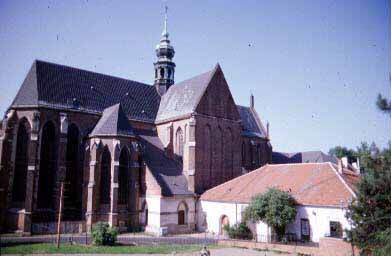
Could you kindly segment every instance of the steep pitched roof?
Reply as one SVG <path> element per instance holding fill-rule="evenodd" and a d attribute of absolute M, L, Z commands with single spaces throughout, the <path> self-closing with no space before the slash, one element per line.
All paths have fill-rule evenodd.
<path fill-rule="evenodd" d="M 251 137 L 266 138 L 267 136 L 265 129 L 258 115 L 255 110 L 249 107 L 248 107 L 237 105 L 237 108 L 239 112 L 242 121 L 243 127 L 243 135 L 249 137 Z"/>
<path fill-rule="evenodd" d="M 221 70 L 220 66 L 216 64 L 216 67 L 212 70 L 194 77 L 173 85 L 169 89 L 166 93 L 162 96 L 159 109 L 157 116 L 156 121 L 160 121 L 169 120 L 173 118 L 183 116 L 194 112 L 201 98 L 215 73 L 220 69 Z"/>
<path fill-rule="evenodd" d="M 102 116 L 89 136 L 93 136 L 104 135 L 102 136 L 112 135 L 133 136 L 134 134 L 133 129 L 122 108 L 120 103 L 117 104 L 105 109 Z"/>
<path fill-rule="evenodd" d="M 73 109 L 100 114 L 104 109 L 117 103 L 121 103 L 124 110 L 129 119 L 147 122 L 154 122 L 157 113 L 160 101 L 160 96 L 156 91 L 155 87 L 138 82 L 74 68 L 42 61 L 36 60 L 33 64 L 15 98 L 11 107 L 36 106 L 44 106 L 62 109 Z"/>
<path fill-rule="evenodd" d="M 305 164 L 294 164 L 272 165 L 267 165 L 249 173 L 238 177 L 234 179 L 207 191 L 201 196 L 201 200 L 211 201 L 234 202 L 249 203 L 254 195 L 266 192 L 268 188 L 274 187 L 290 193 L 299 205 L 327 206 L 340 207 L 342 202 L 346 205 L 351 198 L 356 197 L 349 184 L 345 182 L 343 176 L 336 171 L 330 163 L 309 163 Z M 358 174 L 354 174 L 358 180 Z M 350 172 L 349 175 L 354 175 Z"/>
<path fill-rule="evenodd" d="M 181 163 L 177 161 L 167 157 L 164 153 L 164 148 L 163 144 L 157 135 L 148 133 L 144 134 L 142 131 L 138 131 L 140 141 L 144 146 L 147 153 L 144 157 L 145 162 L 147 166 L 151 171 L 154 177 L 162 189 L 162 193 L 164 196 L 183 195 L 192 195 L 193 193 L 188 190 L 188 185 L 187 180 L 183 173 L 183 167 Z"/>
<path fill-rule="evenodd" d="M 336 157 L 326 154 L 321 151 L 307 151 L 303 152 L 288 153 L 278 152 L 273 152 L 272 155 L 272 163 L 275 164 L 298 163 L 313 163 L 330 162 L 336 164 L 337 164 L 338 160 Z"/>

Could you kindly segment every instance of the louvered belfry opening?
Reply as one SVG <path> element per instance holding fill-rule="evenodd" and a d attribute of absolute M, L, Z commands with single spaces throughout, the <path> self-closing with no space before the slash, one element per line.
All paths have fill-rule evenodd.
<path fill-rule="evenodd" d="M 55 196 L 54 191 L 55 179 L 57 171 L 57 141 L 55 127 L 52 121 L 48 121 L 44 126 L 42 130 L 41 146 L 40 157 L 39 180 L 38 185 L 38 190 L 37 207 L 39 208 L 50 209 L 54 210 L 54 205 Z"/>
<path fill-rule="evenodd" d="M 23 203 L 25 202 L 26 192 L 26 180 L 28 164 L 28 151 L 29 137 L 28 132 L 26 126 L 28 125 L 28 121 L 26 119 L 22 119 L 19 124 L 17 134 L 15 162 L 14 177 L 13 181 L 12 190 L 12 200 L 14 204 L 19 204 L 23 209 Z"/>

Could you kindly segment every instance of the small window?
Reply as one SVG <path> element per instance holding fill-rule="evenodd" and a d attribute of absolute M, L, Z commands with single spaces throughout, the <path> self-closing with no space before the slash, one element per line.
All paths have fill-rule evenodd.
<path fill-rule="evenodd" d="M 160 68 L 160 78 L 164 78 L 164 69 L 162 68 Z"/>
<path fill-rule="evenodd" d="M 310 224 L 308 219 L 301 219 L 301 239 L 304 241 L 309 241 L 310 239 Z"/>
<path fill-rule="evenodd" d="M 178 213 L 178 225 L 184 225 L 185 223 L 185 211 L 183 210 L 179 210 Z"/>
<path fill-rule="evenodd" d="M 330 237 L 341 238 L 342 236 L 342 226 L 340 222 L 332 221 L 330 221 Z"/>
<path fill-rule="evenodd" d="M 168 69 L 168 79 L 171 79 L 171 71 L 172 70 Z"/>

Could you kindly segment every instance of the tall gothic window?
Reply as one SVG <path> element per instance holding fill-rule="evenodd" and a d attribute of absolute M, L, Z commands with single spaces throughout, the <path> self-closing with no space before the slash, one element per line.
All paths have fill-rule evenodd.
<path fill-rule="evenodd" d="M 66 159 L 66 187 L 65 194 L 66 192 L 65 201 L 65 206 L 78 209 L 81 209 L 82 193 L 82 174 L 80 173 L 79 162 L 79 143 L 80 139 L 79 134 L 79 130 L 75 124 L 71 124 L 68 128 L 67 138 Z"/>
<path fill-rule="evenodd" d="M 202 172 L 203 176 L 202 178 L 204 187 L 204 189 L 207 189 L 211 187 L 211 180 L 210 178 L 212 174 L 212 138 L 211 129 L 209 125 L 206 125 L 205 129 L 204 130 L 204 142 L 205 140 L 204 147 L 204 160 L 203 162 L 205 171 Z"/>
<path fill-rule="evenodd" d="M 168 69 L 168 79 L 171 79 L 171 69 Z"/>
<path fill-rule="evenodd" d="M 257 159 L 256 157 L 257 161 L 257 165 L 260 165 L 261 163 L 261 145 L 259 144 L 257 144 L 257 151 L 256 149 Z"/>
<path fill-rule="evenodd" d="M 38 198 L 37 202 L 38 208 L 54 208 L 54 189 L 56 172 L 57 168 L 57 164 L 56 133 L 54 124 L 51 121 L 46 123 L 42 129 L 41 141 L 40 164 L 39 174 L 38 191 Z"/>
<path fill-rule="evenodd" d="M 127 150 L 124 147 L 121 152 L 119 162 L 119 180 L 118 199 L 118 203 L 121 204 L 128 204 L 129 194 L 129 181 L 130 183 L 129 176 L 129 159 Z"/>
<path fill-rule="evenodd" d="M 111 159 L 110 152 L 106 146 L 103 151 L 102 153 L 101 160 L 101 164 L 100 185 L 100 203 L 102 204 L 106 204 L 110 203 L 110 194 L 111 174 Z"/>
<path fill-rule="evenodd" d="M 224 173 L 225 179 L 227 180 L 233 177 L 233 139 L 232 132 L 230 128 L 228 128 L 225 137 L 226 139 L 224 143 Z"/>
<path fill-rule="evenodd" d="M 183 156 L 184 148 L 184 138 L 182 129 L 180 127 L 177 129 L 176 136 L 176 153 L 177 155 L 182 157 Z"/>
<path fill-rule="evenodd" d="M 26 188 L 26 180 L 28 164 L 28 145 L 29 139 L 27 130 L 26 126 L 30 125 L 26 119 L 22 119 L 19 124 L 18 129 L 16 143 L 17 141 L 15 160 L 15 167 L 13 184 L 12 195 L 12 200 L 15 202 L 25 202 Z"/>
<path fill-rule="evenodd" d="M 245 162 L 246 158 L 245 160 L 246 154 L 246 150 L 245 143 L 243 140 L 242 145 L 242 166 L 245 166 Z"/>

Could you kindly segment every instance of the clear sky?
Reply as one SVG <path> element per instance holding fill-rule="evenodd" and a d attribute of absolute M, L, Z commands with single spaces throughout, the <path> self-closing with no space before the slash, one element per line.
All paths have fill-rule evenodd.
<path fill-rule="evenodd" d="M 362 141 L 374 142 L 383 147 L 391 138 L 391 116 L 384 115 L 376 109 L 375 102 L 378 92 L 391 98 L 391 1 L 319 1 L 225 1 L 221 0 L 199 1 L 176 0 L 162 1 L 125 1 L 69 0 L 65 1 L 27 0 L 0 0 L 0 114 L 2 115 L 14 97 L 34 59 L 39 59 L 135 80 L 151 84 L 153 79 L 154 48 L 160 38 L 165 3 L 169 6 L 169 30 L 171 39 L 176 51 L 176 82 L 212 69 L 219 61 L 237 104 L 248 105 L 250 92 L 255 95 L 256 109 L 264 123 L 270 122 L 272 144 L 275 150 L 288 152 L 319 149 L 327 152 L 333 145 L 342 145 L 355 148 Z"/>

